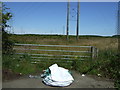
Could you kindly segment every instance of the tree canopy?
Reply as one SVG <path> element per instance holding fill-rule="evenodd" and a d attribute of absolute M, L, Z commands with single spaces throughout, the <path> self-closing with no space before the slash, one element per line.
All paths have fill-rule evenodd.
<path fill-rule="evenodd" d="M 11 54 L 12 53 L 12 49 L 13 43 L 10 39 L 9 41 L 9 33 L 5 30 L 7 27 L 11 27 L 6 23 L 12 18 L 12 14 L 6 10 L 10 9 L 11 8 L 7 8 L 5 4 L 1 2 L 0 3 L 0 10 L 1 10 L 0 14 L 2 18 L 0 19 L 2 30 L 2 54 Z"/>

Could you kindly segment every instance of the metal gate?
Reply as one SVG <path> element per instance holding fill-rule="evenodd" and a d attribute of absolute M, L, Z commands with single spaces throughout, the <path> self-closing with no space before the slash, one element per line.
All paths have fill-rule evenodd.
<path fill-rule="evenodd" d="M 33 62 L 46 61 L 54 61 L 56 60 L 58 62 L 72 62 L 74 60 L 92 60 L 96 58 L 97 56 L 98 51 L 96 47 L 92 46 L 77 46 L 61 45 L 49 45 L 33 44 L 21 44 L 15 43 L 14 50 L 17 52 L 15 53 L 20 55 L 25 54 L 30 55 L 33 61 Z"/>

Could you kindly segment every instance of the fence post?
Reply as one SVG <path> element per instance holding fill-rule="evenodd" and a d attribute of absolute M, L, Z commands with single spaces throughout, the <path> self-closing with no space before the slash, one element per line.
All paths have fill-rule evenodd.
<path fill-rule="evenodd" d="M 93 45 L 91 48 L 91 58 L 93 61 Z"/>
<path fill-rule="evenodd" d="M 95 55 L 96 53 L 95 58 L 99 57 L 98 56 L 98 50 L 99 49 L 95 48 Z"/>
<path fill-rule="evenodd" d="M 95 54 L 94 51 L 94 47 L 92 45 L 91 50 L 91 57 L 93 61 L 94 59 Z"/>
<path fill-rule="evenodd" d="M 93 61 L 98 55 L 98 49 L 96 47 L 92 46 L 91 49 L 91 57 Z"/>

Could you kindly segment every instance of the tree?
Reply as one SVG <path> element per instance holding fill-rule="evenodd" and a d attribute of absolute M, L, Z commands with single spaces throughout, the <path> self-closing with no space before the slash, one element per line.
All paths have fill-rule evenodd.
<path fill-rule="evenodd" d="M 11 35 L 7 32 L 9 31 L 4 30 L 8 27 L 11 27 L 6 23 L 12 18 L 12 14 L 6 10 L 10 9 L 6 7 L 5 4 L 4 5 L 1 1 L 0 3 L 1 5 L 0 10 L 2 10 L 0 13 L 0 15 L 2 15 L 1 25 L 2 27 L 2 54 L 11 54 L 13 50 L 12 51 L 13 47 L 12 49 L 13 45 L 13 43 L 10 39 L 9 41 L 9 35 Z"/>

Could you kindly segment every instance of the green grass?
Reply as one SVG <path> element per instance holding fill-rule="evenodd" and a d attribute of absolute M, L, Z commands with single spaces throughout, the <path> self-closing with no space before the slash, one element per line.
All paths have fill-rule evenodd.
<path fill-rule="evenodd" d="M 8 56 L 3 56 L 3 64 L 4 68 L 9 68 L 13 70 L 15 72 L 23 73 L 24 74 L 35 73 L 39 71 L 42 72 L 42 70 L 46 69 L 51 65 L 55 63 L 56 63 L 60 66 L 66 68 L 70 70 L 75 70 L 81 72 L 79 73 L 98 75 L 96 74 L 101 74 L 102 77 L 105 77 L 110 78 L 115 80 L 115 88 L 116 86 L 119 90 L 120 88 L 120 74 L 119 70 L 120 66 L 120 56 L 117 51 L 118 47 L 118 38 L 117 40 L 116 36 L 110 37 L 92 36 L 80 36 L 78 41 L 75 40 L 76 37 L 74 36 L 70 36 L 70 40 L 68 41 L 66 41 L 66 36 L 59 35 L 47 35 L 49 36 L 43 35 L 11 35 L 10 39 L 14 41 L 16 43 L 24 43 L 35 44 L 39 44 L 58 45 L 72 45 L 77 46 L 94 46 L 98 48 L 99 50 L 98 58 L 97 58 L 94 60 L 89 59 L 84 61 L 80 61 L 78 57 L 73 57 L 71 62 L 68 63 L 67 61 L 63 62 L 56 62 L 59 60 L 53 60 L 41 61 L 36 64 L 31 64 L 30 62 L 32 61 L 31 56 L 27 55 L 23 55 L 22 57 L 18 55 Z M 63 49 L 61 48 L 41 48 L 37 47 L 37 48 L 42 49 Z M 43 52 L 37 51 L 39 52 L 32 51 L 28 53 L 43 53 Z M 67 54 L 65 53 L 60 53 L 54 52 L 55 55 L 56 54 Z M 53 53 L 49 52 L 48 54 L 53 54 Z M 70 48 L 66 49 L 69 50 L 70 50 Z M 73 48 L 73 50 L 77 50 L 75 49 Z M 72 53 L 68 53 L 71 54 L 72 54 Z M 75 53 L 73 53 L 74 54 L 75 56 Z M 23 48 L 22 46 L 21 48 Z M 21 52 L 20 50 L 19 52 Z M 28 52 L 27 50 L 26 52 Z M 60 59 L 59 61 L 61 61 Z"/>
<path fill-rule="evenodd" d="M 3 55 L 2 63 L 3 69 L 9 69 L 13 71 L 14 72 L 18 73 L 22 73 L 24 76 L 24 74 L 35 73 L 37 68 L 36 67 L 36 66 L 30 63 L 31 61 L 30 56 L 26 55 L 19 56 L 17 55 Z"/>
<path fill-rule="evenodd" d="M 117 38 L 108 36 L 105 37 L 101 36 L 96 36 L 92 35 L 82 36 L 79 37 L 79 41 L 76 41 L 76 37 L 74 36 L 70 36 L 70 37 L 69 41 L 66 41 L 66 36 L 62 35 L 38 35 L 31 34 L 27 35 L 11 35 L 11 40 L 12 40 L 16 43 L 27 43 L 32 44 L 30 43 L 37 44 L 41 44 L 58 45 L 75 45 L 80 46 L 78 45 L 83 46 L 94 46 L 98 48 L 99 49 L 99 53 L 102 53 L 98 55 L 100 56 L 97 58 L 100 60 L 97 62 L 96 61 L 92 61 L 89 59 L 85 61 L 75 61 L 72 63 L 68 65 L 69 67 L 66 68 L 69 68 L 71 66 L 69 65 L 74 65 L 71 67 L 82 73 L 87 72 L 92 74 L 96 74 L 100 72 L 100 71 L 94 68 L 94 70 L 89 70 L 92 69 L 96 64 L 100 65 L 98 63 L 99 61 L 99 63 L 103 63 L 104 60 L 106 62 L 110 56 L 109 57 L 110 53 L 103 53 L 106 52 L 110 52 L 107 50 L 113 50 L 113 51 L 117 49 L 118 41 L 117 43 Z M 57 55 L 62 54 L 64 55 L 69 53 L 59 52 L 51 52 L 35 51 L 25 51 L 25 53 L 29 53 L 28 52 L 32 54 L 33 53 L 44 54 L 42 53 L 52 54 L 56 54 L 54 55 L 59 54 Z M 59 49 L 63 49 L 65 48 L 47 47 L 33 47 L 31 48 L 47 49 L 47 50 L 54 49 L 61 50 Z M 50 63 L 45 63 L 46 65 L 42 65 L 46 67 L 44 68 L 48 68 L 45 66 L 47 65 L 48 66 L 52 64 L 53 63 L 55 63 L 55 59 L 54 62 Z M 74 50 L 80 50 L 80 48 L 73 48 L 71 49 Z M 77 53 L 70 53 L 68 54 L 74 55 Z M 71 48 L 67 48 L 66 50 L 70 50 Z M 26 47 L 19 47 L 22 48 L 28 48 Z M 19 50 L 18 52 L 24 52 Z M 75 59 L 73 56 L 73 60 Z M 62 65 L 62 64 L 60 63 L 59 61 L 60 65 Z M 67 66 L 66 65 L 63 65 L 63 66 Z M 30 48 L 32 47 L 27 47 Z M 43 63 L 45 62 L 40 62 Z M 78 52 L 77 54 L 79 54 Z"/>

